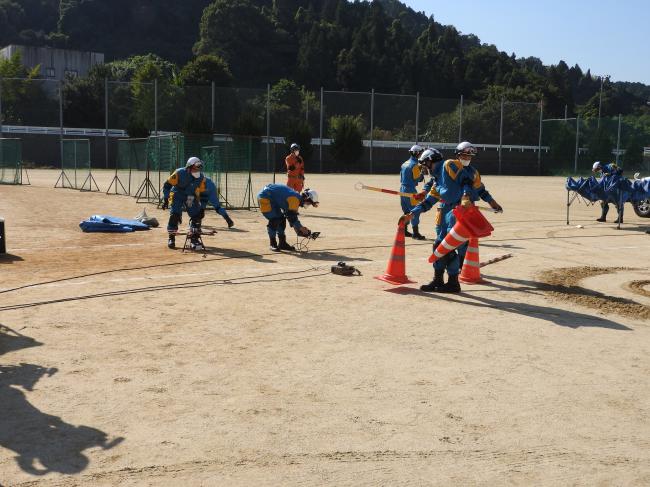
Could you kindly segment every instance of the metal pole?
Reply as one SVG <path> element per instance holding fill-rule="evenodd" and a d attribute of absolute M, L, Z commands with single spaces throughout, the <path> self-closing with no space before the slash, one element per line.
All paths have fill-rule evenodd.
<path fill-rule="evenodd" d="M 541 175 L 541 150 L 542 142 L 543 120 L 543 100 L 540 100 L 539 104 L 540 108 L 539 128 L 538 151 L 538 175 Z"/>
<path fill-rule="evenodd" d="M 216 94 L 215 83 L 213 80 L 211 83 L 211 129 L 214 133 L 215 123 L 215 102 L 216 102 L 215 98 Z"/>
<path fill-rule="evenodd" d="M 619 165 L 620 144 L 621 138 L 621 114 L 619 114 L 618 119 L 618 132 L 617 136 L 616 157 L 616 164 Z"/>
<path fill-rule="evenodd" d="M 461 93 L 460 99 L 459 114 L 459 134 L 458 139 L 459 143 L 462 142 L 462 132 L 463 112 L 464 97 Z"/>
<path fill-rule="evenodd" d="M 63 113 L 63 94 L 62 92 L 63 84 L 62 80 L 59 80 L 59 103 L 60 133 L 60 154 L 61 168 L 63 173 Z M 62 180 L 62 186 L 64 183 Z"/>
<path fill-rule="evenodd" d="M 270 84 L 267 84 L 267 90 L 266 113 L 266 126 L 267 124 L 266 133 L 267 138 L 266 141 L 266 158 L 267 172 L 271 171 L 270 170 L 270 123 L 271 125 L 270 118 Z"/>
<path fill-rule="evenodd" d="M 578 166 L 579 144 L 579 125 L 580 117 L 581 116 L 577 115 L 576 120 L 576 141 L 575 150 L 574 169 L 574 173 L 577 174 L 578 170 Z"/>
<path fill-rule="evenodd" d="M 369 159 L 369 171 L 372 175 L 373 169 L 373 140 L 374 118 L 374 107 L 375 89 L 373 88 L 371 92 L 371 101 L 370 124 L 370 136 Z"/>
<path fill-rule="evenodd" d="M 108 169 L 109 150 L 108 147 L 109 141 L 108 137 L 109 125 L 109 100 L 108 95 L 109 97 L 108 84 L 108 79 L 109 78 L 105 77 L 105 160 L 106 168 Z M 116 165 L 116 176 L 117 174 L 117 163 Z"/>
<path fill-rule="evenodd" d="M 154 81 L 154 132 L 157 137 L 158 135 L 158 81 L 156 78 Z"/>
<path fill-rule="evenodd" d="M 324 172 L 323 171 L 323 133 L 324 111 L 324 90 L 321 86 L 320 103 L 320 117 L 319 140 L 319 159 L 320 173 Z"/>
<path fill-rule="evenodd" d="M 501 106 L 500 127 L 499 150 L 499 155 L 498 172 L 499 176 L 502 172 L 502 154 L 503 134 L 504 112 L 504 99 L 502 96 L 501 102 Z"/>
<path fill-rule="evenodd" d="M 415 143 L 417 144 L 419 140 L 419 122 L 420 100 L 420 94 L 418 91 L 416 94 L 416 107 L 415 128 Z"/>
<path fill-rule="evenodd" d="M 2 104 L 2 87 L 3 79 L 4 78 L 0 77 L 0 138 L 2 138 L 3 130 L 3 123 Z"/>
<path fill-rule="evenodd" d="M 308 124 L 309 122 L 309 92 L 305 92 L 305 120 Z"/>
<path fill-rule="evenodd" d="M 598 122 L 597 127 L 600 128 L 601 110 L 602 106 L 602 102 L 603 82 L 603 78 L 601 75 L 600 79 L 601 83 L 600 90 L 599 103 Z"/>
<path fill-rule="evenodd" d="M 565 110 L 564 114 L 565 113 L 564 117 L 565 121 L 567 120 L 568 116 L 568 106 L 569 105 L 565 104 Z"/>

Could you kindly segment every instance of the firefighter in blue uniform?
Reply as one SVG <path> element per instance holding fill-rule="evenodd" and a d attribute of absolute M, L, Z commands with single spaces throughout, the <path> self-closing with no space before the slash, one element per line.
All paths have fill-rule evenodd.
<path fill-rule="evenodd" d="M 285 231 L 287 220 L 298 236 L 305 237 L 311 236 L 311 231 L 300 223 L 298 216 L 299 208 L 311 205 L 315 207 L 319 206 L 319 199 L 316 191 L 307 189 L 300 193 L 285 185 L 277 184 L 268 184 L 257 195 L 261 213 L 268 221 L 267 228 L 271 250 L 276 251 L 284 250 L 295 251 L 295 248 L 287 243 Z"/>
<path fill-rule="evenodd" d="M 162 210 L 170 208 L 170 216 L 167 228 L 169 236 L 168 243 L 168 247 L 172 249 L 175 248 L 175 235 L 178 230 L 178 226 L 182 219 L 182 212 L 184 207 L 189 208 L 193 206 L 195 201 L 199 196 L 198 187 L 205 178 L 202 172 L 203 167 L 203 163 L 198 157 L 190 157 L 187 162 L 185 167 L 177 169 L 167 180 L 164 184 L 163 189 L 163 199 Z"/>
<path fill-rule="evenodd" d="M 429 148 L 423 152 L 419 159 L 420 164 L 427 169 L 431 177 L 424 187 L 424 191 L 416 195 L 416 199 L 421 202 L 414 207 L 407 216 L 406 220 L 418 218 L 423 213 L 427 212 L 433 208 L 440 199 L 440 196 L 436 187 L 436 183 L 439 176 L 443 160 L 443 156 L 441 152 L 433 148 Z"/>
<path fill-rule="evenodd" d="M 440 203 L 436 217 L 436 226 L 437 238 L 434 244 L 434 249 L 440 244 L 456 223 L 455 216 L 452 211 L 458 204 L 469 205 L 480 198 L 485 201 L 496 211 L 503 211 L 502 207 L 493 199 L 482 183 L 478 170 L 470 165 L 472 159 L 476 154 L 476 149 L 468 142 L 461 142 L 456 149 L 457 158 L 445 161 L 442 166 L 436 187 L 440 199 Z M 437 260 L 434 264 L 434 279 L 429 284 L 421 286 L 421 291 L 432 292 L 457 293 L 461 291 L 458 277 L 467 248 L 467 242 L 457 249 L 447 254 L 444 258 Z M 448 276 L 448 282 L 444 283 L 444 273 L 446 269 Z"/>
<path fill-rule="evenodd" d="M 425 150 L 417 144 L 412 146 L 409 152 L 411 157 L 402 164 L 400 172 L 400 192 L 416 194 L 417 190 L 417 185 L 424 179 L 424 175 L 418 159 Z M 405 235 L 418 240 L 423 240 L 426 238 L 419 233 L 419 215 L 414 215 L 412 221 L 413 229 L 413 233 L 408 231 L 408 222 L 405 227 Z M 401 207 L 404 215 L 409 214 L 413 208 L 418 202 L 415 196 L 411 197 L 406 197 L 402 196 L 400 199 L 401 203 Z"/>
<path fill-rule="evenodd" d="M 205 216 L 205 210 L 210 203 L 215 210 L 226 222 L 229 228 L 233 227 L 234 223 L 228 214 L 225 208 L 221 207 L 218 195 L 218 191 L 214 182 L 210 178 L 204 177 L 198 187 L 199 198 L 194 200 L 194 204 L 186 209 L 190 218 L 190 227 L 192 232 L 191 245 L 193 249 L 198 247 L 199 244 L 197 236 L 201 233 L 202 220 Z"/>
<path fill-rule="evenodd" d="M 592 171 L 596 177 L 600 174 L 607 183 L 616 182 L 613 180 L 620 178 L 624 171 L 614 163 L 604 164 L 600 162 L 595 162 L 592 167 Z M 595 221 L 602 222 L 606 222 L 606 217 L 609 210 L 609 201 L 601 201 L 600 203 L 602 211 L 601 212 L 601 216 Z M 623 223 L 623 215 L 624 205 L 620 204 L 620 202 L 616 202 L 615 205 L 617 209 L 617 223 Z"/>

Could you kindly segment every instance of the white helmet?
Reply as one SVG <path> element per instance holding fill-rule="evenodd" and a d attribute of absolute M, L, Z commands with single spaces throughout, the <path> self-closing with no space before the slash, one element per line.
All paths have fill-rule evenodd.
<path fill-rule="evenodd" d="M 417 157 L 424 151 L 424 148 L 421 146 L 417 144 L 415 144 L 410 148 L 409 153 L 414 156 Z"/>
<path fill-rule="evenodd" d="M 319 197 L 318 193 L 314 190 L 308 188 L 303 191 L 302 196 L 303 201 L 310 201 L 313 206 L 318 206 L 319 202 Z"/>
<path fill-rule="evenodd" d="M 467 141 L 462 141 L 464 142 L 459 143 L 456 148 L 456 154 L 459 155 L 465 155 L 474 156 L 478 153 L 476 149 L 471 143 Z"/>
<path fill-rule="evenodd" d="M 186 164 L 186 168 L 188 168 L 192 166 L 196 166 L 200 168 L 204 167 L 203 166 L 203 161 L 197 157 L 190 157 L 187 162 Z"/>
<path fill-rule="evenodd" d="M 601 162 L 598 161 L 593 164 L 592 169 L 593 172 L 597 172 L 597 171 L 601 170 L 602 167 Z"/>

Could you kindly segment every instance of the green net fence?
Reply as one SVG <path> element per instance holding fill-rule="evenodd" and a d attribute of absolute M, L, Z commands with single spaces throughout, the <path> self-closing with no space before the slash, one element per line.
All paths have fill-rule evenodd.
<path fill-rule="evenodd" d="M 55 187 L 70 188 L 85 191 L 90 191 L 99 190 L 95 181 L 92 175 L 90 148 L 90 139 L 63 139 L 61 150 L 62 155 L 61 172 Z"/>
<path fill-rule="evenodd" d="M 0 138 L 0 184 L 23 184 L 22 155 L 22 151 L 21 140 L 16 138 Z"/>

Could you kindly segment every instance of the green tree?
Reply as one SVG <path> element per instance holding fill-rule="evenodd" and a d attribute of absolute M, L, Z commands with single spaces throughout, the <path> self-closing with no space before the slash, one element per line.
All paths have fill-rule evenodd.
<path fill-rule="evenodd" d="M 363 134 L 365 131 L 364 123 L 361 116 L 351 116 L 334 116 L 329 119 L 330 137 L 332 140 L 330 148 L 333 156 L 337 161 L 344 164 L 348 170 L 355 167 L 363 153 Z"/>
<path fill-rule="evenodd" d="M 181 83 L 185 85 L 210 85 L 213 81 L 217 87 L 227 87 L 232 84 L 233 78 L 227 63 L 223 58 L 215 55 L 201 55 L 186 64 L 181 70 L 179 76 Z"/>
<path fill-rule="evenodd" d="M 588 140 L 588 153 L 590 160 L 608 162 L 612 159 L 612 151 L 614 147 L 614 142 L 608 132 L 603 127 L 595 129 Z"/>

